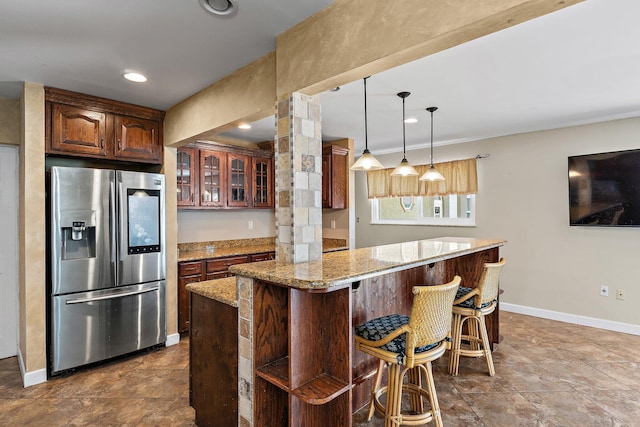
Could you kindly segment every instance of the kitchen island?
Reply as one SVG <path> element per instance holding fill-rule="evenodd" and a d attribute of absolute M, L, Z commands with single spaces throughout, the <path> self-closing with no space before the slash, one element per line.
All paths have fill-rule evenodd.
<path fill-rule="evenodd" d="M 484 263 L 499 261 L 499 249 L 506 241 L 468 238 L 439 238 L 337 252 L 325 253 L 321 260 L 296 264 L 269 261 L 231 266 L 230 271 L 237 275 L 238 333 L 238 426 L 350 426 L 352 413 L 368 402 L 375 362 L 368 356 L 353 351 L 353 326 L 375 317 L 392 313 L 409 314 L 412 301 L 411 287 L 418 284 L 433 285 L 447 282 L 456 274 L 462 276 L 462 285 L 473 287 L 479 278 Z M 497 309 L 488 323 L 491 342 L 499 342 Z"/>

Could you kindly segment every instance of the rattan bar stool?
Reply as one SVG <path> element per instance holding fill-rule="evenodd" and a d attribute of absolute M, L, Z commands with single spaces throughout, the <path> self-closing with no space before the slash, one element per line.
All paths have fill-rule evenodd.
<path fill-rule="evenodd" d="M 380 359 L 370 403 L 369 420 L 376 409 L 385 419 L 385 427 L 405 425 L 421 425 L 434 420 L 436 426 L 443 426 L 433 376 L 431 362 L 442 356 L 449 345 L 449 339 L 451 325 L 452 305 L 461 279 L 457 276 L 447 284 L 433 286 L 413 286 L 414 299 L 410 316 L 395 314 L 374 319 L 355 327 L 355 348 Z M 401 399 L 403 391 L 410 394 L 410 412 L 404 414 L 401 408 Z M 384 363 L 388 366 L 388 386 L 380 387 Z M 423 398 L 428 399 L 430 406 L 429 410 L 425 410 Z M 382 405 L 379 398 L 386 393 L 386 405 Z M 425 373 L 426 385 L 422 386 L 421 373 Z M 403 378 L 408 372 L 408 382 L 403 385 Z"/>
<path fill-rule="evenodd" d="M 452 325 L 452 343 L 449 358 L 449 374 L 458 375 L 460 356 L 473 357 L 485 357 L 490 376 L 495 376 L 495 371 L 486 326 L 485 317 L 496 309 L 499 286 L 499 277 L 505 261 L 502 257 L 498 263 L 485 263 L 479 283 L 476 288 L 459 287 L 453 306 Z M 467 325 L 467 333 L 463 335 L 463 328 L 466 321 Z M 468 343 L 468 347 L 462 348 L 463 342 Z"/>

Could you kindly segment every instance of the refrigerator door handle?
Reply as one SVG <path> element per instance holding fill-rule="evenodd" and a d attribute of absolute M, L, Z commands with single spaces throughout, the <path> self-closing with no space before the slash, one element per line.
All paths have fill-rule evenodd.
<path fill-rule="evenodd" d="M 89 298 L 84 298 L 68 300 L 65 301 L 65 304 L 77 304 L 103 300 L 112 299 L 123 297 L 136 295 L 151 292 L 158 291 L 160 287 L 156 286 L 155 287 L 134 291 L 122 293 L 101 296 Z"/>
<path fill-rule="evenodd" d="M 127 200 L 127 192 L 123 184 L 121 175 L 116 178 L 117 183 L 118 215 L 119 220 L 117 232 L 114 234 L 118 236 L 118 268 L 121 269 L 125 258 L 125 254 L 127 247 L 128 207 L 125 211 Z M 123 282 L 117 281 L 119 285 Z M 122 275 L 122 272 L 118 273 Z"/>
<path fill-rule="evenodd" d="M 110 259 L 113 280 L 117 283 L 116 270 L 116 253 L 120 250 L 117 246 L 117 241 L 116 230 L 117 226 L 116 217 L 116 204 L 115 183 L 113 180 L 110 182 L 109 195 L 109 199 L 110 221 L 109 225 L 110 229 L 111 248 Z"/>

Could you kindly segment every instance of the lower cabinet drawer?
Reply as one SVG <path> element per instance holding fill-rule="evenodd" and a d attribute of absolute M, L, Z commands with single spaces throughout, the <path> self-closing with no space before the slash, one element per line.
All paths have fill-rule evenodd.
<path fill-rule="evenodd" d="M 250 260 L 249 256 L 240 256 L 236 257 L 231 257 L 220 259 L 206 260 L 206 270 L 207 274 L 215 272 L 224 271 L 226 272 L 231 265 L 246 263 Z"/>
<path fill-rule="evenodd" d="M 265 252 L 267 253 L 252 254 L 251 257 L 251 262 L 256 262 L 275 259 L 275 252 Z"/>
<path fill-rule="evenodd" d="M 198 261 L 182 262 L 178 263 L 178 276 L 181 277 L 198 275 L 202 275 L 202 263 L 199 259 Z"/>
<path fill-rule="evenodd" d="M 206 276 L 206 280 L 213 280 L 222 278 L 226 278 L 229 275 L 227 271 L 218 271 L 216 272 L 207 273 Z"/>

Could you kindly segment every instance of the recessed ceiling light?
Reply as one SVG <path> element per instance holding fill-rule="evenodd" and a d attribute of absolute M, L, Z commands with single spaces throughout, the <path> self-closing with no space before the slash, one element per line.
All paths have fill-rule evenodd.
<path fill-rule="evenodd" d="M 221 16 L 227 16 L 233 14 L 237 11 L 237 7 L 234 0 L 199 0 L 199 3 L 204 10 L 211 14 Z"/>
<path fill-rule="evenodd" d="M 414 117 L 408 117 L 410 118 L 406 118 L 404 122 L 410 124 L 410 123 L 414 123 L 418 122 L 418 119 Z"/>
<path fill-rule="evenodd" d="M 137 82 L 146 82 L 147 78 L 142 74 L 135 72 L 124 72 L 123 75 L 124 78 L 130 81 Z"/>
<path fill-rule="evenodd" d="M 251 129 L 251 125 L 247 124 L 241 124 L 237 127 L 240 129 Z"/>

